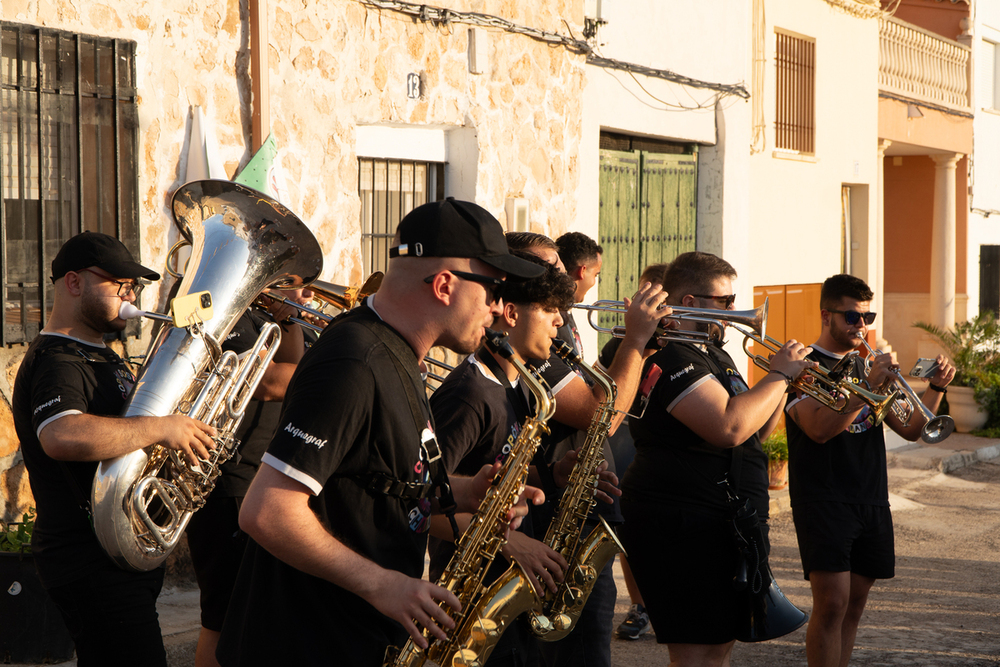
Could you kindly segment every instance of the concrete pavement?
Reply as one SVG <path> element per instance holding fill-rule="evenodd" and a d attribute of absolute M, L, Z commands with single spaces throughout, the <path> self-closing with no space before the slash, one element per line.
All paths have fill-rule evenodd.
<path fill-rule="evenodd" d="M 886 429 L 887 459 L 889 467 L 895 467 L 949 472 L 977 462 L 1000 457 L 1000 440 L 975 437 L 967 434 L 955 433 L 943 442 L 931 445 L 922 442 L 908 443 Z M 166 586 L 158 601 L 158 609 L 169 661 L 170 667 L 194 667 L 194 652 L 200 627 L 199 592 L 182 582 L 180 586 Z M 771 514 L 775 515 L 790 510 L 789 493 L 785 490 L 771 491 Z M 76 667 L 76 660 L 58 663 L 57 667 Z M 893 504 L 907 502 L 902 498 L 890 498 Z"/>

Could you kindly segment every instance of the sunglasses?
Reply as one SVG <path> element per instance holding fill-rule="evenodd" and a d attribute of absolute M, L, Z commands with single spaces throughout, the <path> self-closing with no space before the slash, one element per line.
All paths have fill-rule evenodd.
<path fill-rule="evenodd" d="M 505 281 L 503 280 L 479 274 L 454 270 L 445 270 L 460 279 L 484 285 L 492 303 L 498 303 L 502 298 L 503 288 Z M 437 274 L 424 277 L 423 282 L 430 284 Z"/>
<path fill-rule="evenodd" d="M 717 296 L 713 295 L 690 295 L 696 298 L 707 299 L 713 300 L 718 304 L 722 305 L 724 309 L 729 309 L 734 305 L 736 298 L 736 294 L 732 294 L 728 295 Z"/>
<path fill-rule="evenodd" d="M 98 272 L 88 268 L 81 270 L 89 272 L 102 278 L 118 285 L 117 297 L 125 298 L 132 292 L 137 298 L 146 286 L 139 281 L 134 283 L 116 280 L 112 277 Z"/>
<path fill-rule="evenodd" d="M 842 314 L 849 325 L 854 326 L 858 324 L 863 318 L 865 325 L 872 325 L 876 318 L 877 313 L 873 312 L 866 312 L 862 313 L 854 310 L 849 310 L 845 311 L 829 309 L 829 312 Z"/>

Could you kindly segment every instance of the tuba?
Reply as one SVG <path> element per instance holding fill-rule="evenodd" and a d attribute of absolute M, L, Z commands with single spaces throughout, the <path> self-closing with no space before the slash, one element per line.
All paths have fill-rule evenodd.
<path fill-rule="evenodd" d="M 208 180 L 186 183 L 173 195 L 173 215 L 182 234 L 192 242 L 192 253 L 178 292 L 180 296 L 207 290 L 212 296 L 214 315 L 210 320 L 186 327 L 166 326 L 160 329 L 121 416 L 163 416 L 181 412 L 217 427 L 216 447 L 209 460 L 194 469 L 180 453 L 156 445 L 100 462 L 93 482 L 91 498 L 94 530 L 102 547 L 120 568 L 148 572 L 162 563 L 180 539 L 192 514 L 204 504 L 219 474 L 221 464 L 232 455 L 238 444 L 233 435 L 242 417 L 242 413 L 266 367 L 265 347 L 273 354 L 281 337 L 277 326 L 265 327 L 254 349 L 240 361 L 233 352 L 222 353 L 220 346 L 243 312 L 265 287 L 296 287 L 316 279 L 322 268 L 322 252 L 316 239 L 303 222 L 276 200 L 252 189 L 227 181 Z"/>
<path fill-rule="evenodd" d="M 539 607 L 529 613 L 531 630 L 543 641 L 553 641 L 563 638 L 574 628 L 600 574 L 609 560 L 625 550 L 614 531 L 601 516 L 599 522 L 584 540 L 582 533 L 587 519 L 595 504 L 594 491 L 598 482 L 597 468 L 604 462 L 604 445 L 615 413 L 616 385 L 608 375 L 584 362 L 565 342 L 557 339 L 552 341 L 552 350 L 562 358 L 575 364 L 603 389 L 605 396 L 592 419 L 585 443 L 581 446 L 578 460 L 570 474 L 569 480 L 560 498 L 556 516 L 550 524 L 544 539 L 545 544 L 562 555 L 568 563 L 567 571 L 556 593 L 546 591 Z"/>
<path fill-rule="evenodd" d="M 519 435 L 468 527 L 456 544 L 456 550 L 437 583 L 455 594 L 461 602 L 461 611 L 449 610 L 456 626 L 446 641 L 439 640 L 424 631 L 430 647 L 421 650 L 410 637 L 402 647 L 389 646 L 386 651 L 384 667 L 419 667 L 429 660 L 442 667 L 482 667 L 507 627 L 522 613 L 537 606 L 538 599 L 528 578 L 516 564 L 487 588 L 483 582 L 487 570 L 506 542 L 505 534 L 507 513 L 515 503 L 527 478 L 529 465 L 535 454 L 542 434 L 548 432 L 547 422 L 555 412 L 555 402 L 542 381 L 537 378 L 517 359 L 504 334 L 487 330 L 485 343 L 489 349 L 503 356 L 514 365 L 536 401 L 536 415 L 525 420 Z"/>

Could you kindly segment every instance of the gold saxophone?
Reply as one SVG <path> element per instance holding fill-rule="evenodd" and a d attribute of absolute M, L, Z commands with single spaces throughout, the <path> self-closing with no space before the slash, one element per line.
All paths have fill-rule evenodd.
<path fill-rule="evenodd" d="M 562 358 L 576 365 L 603 389 L 605 396 L 594 415 L 587 436 L 560 500 L 556 516 L 550 524 L 544 539 L 545 544 L 562 555 L 568 563 L 568 569 L 556 592 L 547 590 L 538 607 L 530 612 L 530 624 L 535 635 L 546 642 L 563 638 L 573 629 L 601 572 L 609 560 L 624 549 L 613 530 L 602 517 L 586 539 L 581 541 L 585 521 L 596 502 L 594 494 L 598 481 L 598 468 L 604 461 L 603 448 L 615 413 L 616 385 L 606 373 L 587 364 L 564 341 L 554 340 L 551 349 Z"/>
<path fill-rule="evenodd" d="M 527 478 L 529 465 L 534 457 L 542 434 L 548 432 L 547 422 L 555 412 L 555 402 L 542 382 L 517 360 L 504 334 L 487 331 L 486 344 L 489 349 L 505 358 L 514 365 L 536 400 L 536 415 L 526 420 L 517 439 L 467 529 L 457 542 L 455 552 L 437 583 L 455 594 L 461 603 L 462 611 L 446 609 L 457 625 L 447 641 L 436 640 L 425 629 L 423 635 L 430 643 L 427 649 L 418 648 L 411 637 L 401 648 L 390 646 L 386 651 L 384 667 L 417 667 L 429 660 L 443 667 L 482 667 L 504 631 L 521 614 L 537 606 L 538 599 L 526 574 L 516 564 L 488 588 L 484 589 L 483 579 L 490 565 L 506 542 L 507 514 L 515 503 Z"/>

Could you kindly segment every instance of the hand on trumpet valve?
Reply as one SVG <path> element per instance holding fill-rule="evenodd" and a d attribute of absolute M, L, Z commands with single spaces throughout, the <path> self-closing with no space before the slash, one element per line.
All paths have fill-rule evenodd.
<path fill-rule="evenodd" d="M 656 333 L 662 319 L 672 314 L 673 310 L 666 304 L 667 292 L 663 291 L 662 286 L 645 282 L 631 299 L 625 298 L 624 303 L 626 310 L 624 317 L 625 337 L 639 345 L 644 346 Z"/>
<path fill-rule="evenodd" d="M 870 387 L 875 388 L 881 387 L 894 380 L 899 369 L 894 352 L 882 353 L 876 350 L 874 355 L 870 360 L 867 380 Z"/>
<path fill-rule="evenodd" d="M 769 360 L 769 369 L 790 378 L 793 382 L 799 379 L 800 375 L 807 369 L 819 367 L 817 362 L 806 359 L 807 355 L 812 352 L 812 348 L 804 345 L 794 339 L 789 339 Z"/>

